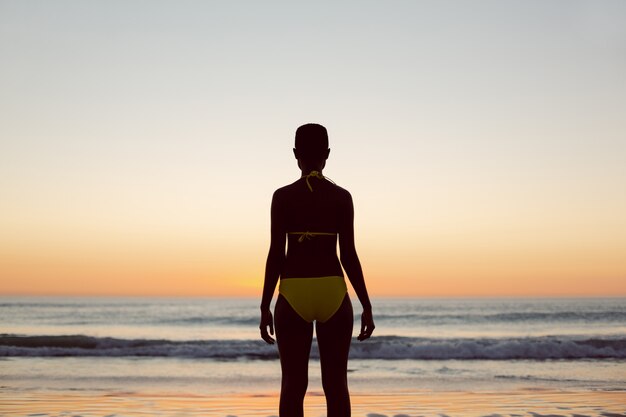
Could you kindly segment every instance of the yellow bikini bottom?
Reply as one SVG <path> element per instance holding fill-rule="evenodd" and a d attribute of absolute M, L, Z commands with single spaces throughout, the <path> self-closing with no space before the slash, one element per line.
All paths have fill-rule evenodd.
<path fill-rule="evenodd" d="M 307 322 L 311 322 L 315 320 L 319 322 L 324 322 L 331 318 L 340 307 L 347 292 L 347 287 L 343 276 L 328 276 L 326 277 L 302 278 L 281 278 L 279 286 L 279 293 L 284 296 L 293 309 Z"/>

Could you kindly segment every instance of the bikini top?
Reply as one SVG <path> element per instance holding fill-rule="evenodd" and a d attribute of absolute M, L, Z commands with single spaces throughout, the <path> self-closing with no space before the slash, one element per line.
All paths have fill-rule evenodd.
<path fill-rule="evenodd" d="M 323 235 L 334 236 L 338 234 L 336 233 L 324 232 L 311 232 L 308 231 L 304 232 L 288 232 L 288 234 L 296 235 L 300 235 L 299 239 L 298 237 L 298 242 L 301 243 L 306 239 L 309 240 L 314 236 Z"/>

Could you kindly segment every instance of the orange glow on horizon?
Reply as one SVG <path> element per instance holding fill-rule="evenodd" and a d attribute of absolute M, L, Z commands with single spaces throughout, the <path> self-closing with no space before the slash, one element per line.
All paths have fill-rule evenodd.
<path fill-rule="evenodd" d="M 24 248 L 0 246 L 0 274 L 3 278 L 0 293 L 6 295 L 119 295 L 148 296 L 261 296 L 266 251 L 251 245 L 242 247 L 225 245 L 221 247 L 152 244 L 132 247 L 91 246 L 41 247 L 31 253 Z M 578 247 L 564 249 L 499 247 L 487 248 L 440 248 L 427 246 L 396 249 L 364 244 L 360 254 L 370 294 L 374 296 L 460 297 L 471 296 L 626 296 L 626 281 L 621 273 L 626 267 L 626 263 L 619 250 Z"/>

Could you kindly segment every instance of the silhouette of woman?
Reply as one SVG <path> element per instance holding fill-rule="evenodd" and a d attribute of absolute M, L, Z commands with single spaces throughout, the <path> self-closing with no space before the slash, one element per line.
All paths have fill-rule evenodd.
<path fill-rule="evenodd" d="M 282 374 L 279 413 L 281 417 L 303 417 L 303 403 L 308 383 L 308 361 L 312 341 L 314 320 L 320 356 L 323 389 L 326 397 L 327 417 L 347 417 L 351 415 L 347 376 L 347 365 L 353 327 L 353 312 L 342 270 L 343 266 L 363 308 L 359 341 L 369 338 L 375 327 L 369 297 L 354 242 L 353 205 L 350 193 L 326 179 L 322 174 L 329 152 L 327 131 L 322 125 L 306 124 L 296 130 L 294 154 L 302 173 L 300 180 L 274 191 L 271 209 L 271 243 L 267 261 L 261 307 L 260 333 L 264 341 L 274 344 L 273 334 L 275 324 Z M 269 307 L 280 276 L 279 293 L 274 309 L 275 323 Z M 341 260 L 336 256 L 337 237 L 339 241 Z"/>

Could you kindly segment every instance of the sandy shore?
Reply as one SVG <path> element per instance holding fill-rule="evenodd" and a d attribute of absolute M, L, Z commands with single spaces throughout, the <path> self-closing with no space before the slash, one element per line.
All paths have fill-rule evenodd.
<path fill-rule="evenodd" d="M 597 391 L 517 390 L 506 392 L 435 392 L 419 391 L 390 394 L 378 394 L 352 393 L 353 417 L 457 416 L 511 416 L 552 417 L 563 416 L 580 417 L 585 416 L 626 417 L 626 391 Z M 278 392 L 273 392 L 250 395 L 209 396 L 174 393 L 148 393 L 80 391 L 13 391 L 5 387 L 0 390 L 0 416 L 70 416 L 74 417 L 101 416 L 111 417 L 118 416 L 277 416 Z M 325 403 L 321 391 L 308 392 L 305 402 L 305 414 L 310 417 L 325 416 Z"/>

